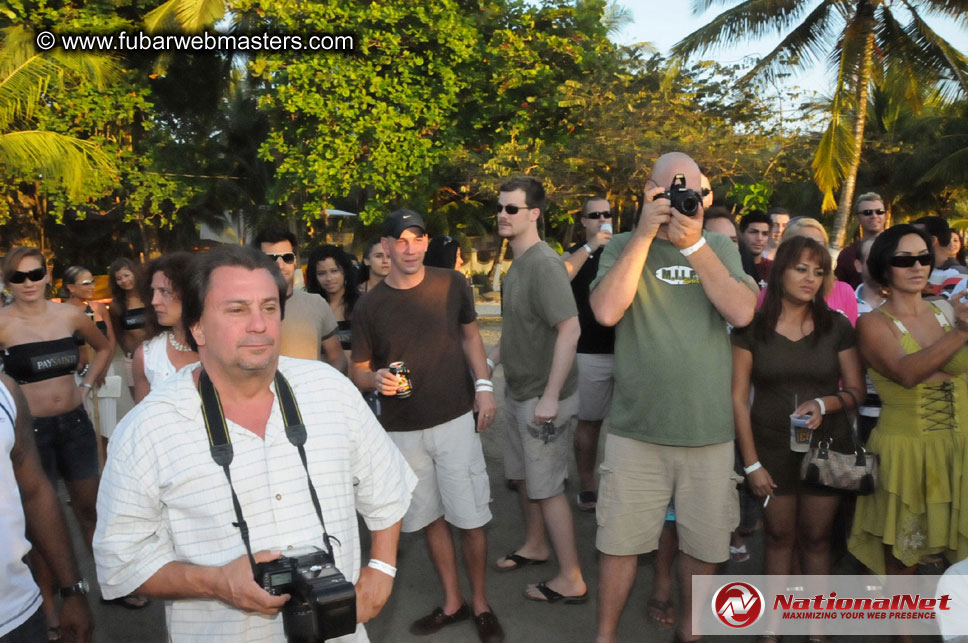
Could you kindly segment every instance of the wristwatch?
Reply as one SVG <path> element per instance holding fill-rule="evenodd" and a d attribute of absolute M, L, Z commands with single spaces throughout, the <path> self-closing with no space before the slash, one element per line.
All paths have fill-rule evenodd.
<path fill-rule="evenodd" d="M 63 599 L 78 594 L 83 596 L 88 594 L 90 588 L 88 582 L 82 578 L 79 581 L 72 585 L 67 587 L 63 587 L 59 589 L 59 594 Z"/>

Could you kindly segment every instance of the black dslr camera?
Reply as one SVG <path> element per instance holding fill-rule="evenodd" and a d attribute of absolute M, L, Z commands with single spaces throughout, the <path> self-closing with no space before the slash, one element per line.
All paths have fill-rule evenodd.
<path fill-rule="evenodd" d="M 696 191 L 686 187 L 686 180 L 684 175 L 680 173 L 675 175 L 671 186 L 668 191 L 658 195 L 654 198 L 666 198 L 670 200 L 671 206 L 686 216 L 695 216 L 702 201 L 702 196 Z"/>
<path fill-rule="evenodd" d="M 275 595 L 290 594 L 291 598 L 282 608 L 285 634 L 289 643 L 316 643 L 353 633 L 356 629 L 356 601 L 355 588 L 335 566 L 332 555 L 320 550 L 293 558 L 283 556 L 273 561 L 257 564 L 255 580 L 269 593 Z"/>

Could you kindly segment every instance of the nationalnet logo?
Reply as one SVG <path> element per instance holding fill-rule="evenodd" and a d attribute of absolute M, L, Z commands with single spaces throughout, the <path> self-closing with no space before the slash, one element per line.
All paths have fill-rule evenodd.
<path fill-rule="evenodd" d="M 694 599 L 692 615 L 693 631 L 697 634 L 725 635 L 774 633 L 778 635 L 890 635 L 903 634 L 936 636 L 940 633 L 968 636 L 968 558 L 963 568 L 944 576 L 889 576 L 881 578 L 868 575 L 809 576 L 805 575 L 746 575 L 728 579 L 697 575 L 691 580 Z"/>
<path fill-rule="evenodd" d="M 764 613 L 764 598 L 759 589 L 752 585 L 744 582 L 731 582 L 719 588 L 712 597 L 712 610 L 721 623 L 729 627 L 739 629 L 749 627 L 756 623 Z"/>

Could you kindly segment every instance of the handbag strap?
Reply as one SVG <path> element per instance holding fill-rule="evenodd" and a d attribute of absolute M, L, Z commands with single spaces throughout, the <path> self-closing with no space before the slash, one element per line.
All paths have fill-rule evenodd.
<path fill-rule="evenodd" d="M 851 438 L 853 443 L 855 452 L 860 460 L 866 452 L 866 450 L 860 441 L 857 429 L 856 422 L 852 420 L 847 408 L 846 402 L 842 394 L 844 393 L 849 394 L 857 409 L 857 399 L 851 391 L 844 389 L 839 391 L 835 394 L 838 398 L 842 406 L 842 411 L 847 415 Z"/>

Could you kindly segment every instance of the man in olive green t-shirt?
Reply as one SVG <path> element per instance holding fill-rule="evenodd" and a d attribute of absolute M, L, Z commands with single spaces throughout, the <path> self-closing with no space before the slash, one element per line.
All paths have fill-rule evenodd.
<path fill-rule="evenodd" d="M 636 578 L 637 555 L 656 550 L 670 500 L 674 499 L 679 546 L 679 597 L 678 640 L 692 640 L 691 615 L 692 601 L 691 576 L 713 574 L 717 563 L 729 559 L 729 536 L 739 519 L 735 484 L 730 481 L 734 462 L 731 390 L 731 352 L 726 325 L 745 326 L 752 320 L 757 287 L 743 271 L 737 248 L 723 235 L 702 232 L 703 212 L 701 203 L 691 216 L 673 208 L 664 193 L 683 181 L 685 189 L 700 190 L 700 170 L 693 160 L 681 153 L 670 153 L 658 158 L 644 195 L 642 211 L 635 231 L 614 236 L 602 256 L 589 301 L 600 324 L 616 326 L 615 381 L 610 427 L 605 443 L 597 508 L 598 530 L 596 545 L 601 555 L 597 643 L 614 643 L 620 615 Z"/>
<path fill-rule="evenodd" d="M 587 601 L 587 589 L 579 565 L 571 509 L 563 490 L 567 473 L 568 433 L 574 422 L 578 404 L 575 357 L 580 328 L 576 306 L 567 273 L 560 256 L 538 237 L 537 224 L 545 205 L 545 192 L 540 182 L 527 176 L 510 180 L 499 188 L 498 235 L 508 239 L 515 258 L 504 281 L 502 333 L 500 344 L 490 353 L 493 364 L 503 360 L 507 391 L 506 404 L 509 419 L 504 447 L 505 477 L 516 482 L 525 509 L 526 535 L 522 546 L 497 561 L 498 569 L 506 571 L 547 561 L 550 553 L 547 534 L 550 538 L 560 567 L 557 576 L 526 588 L 525 597 L 536 601 L 576 603 Z"/>

